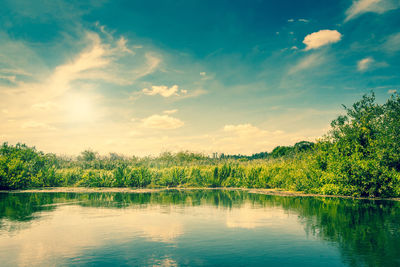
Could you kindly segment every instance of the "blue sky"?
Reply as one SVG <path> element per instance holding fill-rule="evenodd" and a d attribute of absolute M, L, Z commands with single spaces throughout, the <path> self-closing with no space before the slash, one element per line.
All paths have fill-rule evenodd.
<path fill-rule="evenodd" d="M 165 151 L 189 150 L 207 153 L 217 152 L 249 154 L 262 151 L 269 151 L 277 145 L 290 145 L 301 140 L 314 140 L 327 132 L 331 121 L 342 112 L 341 104 L 349 105 L 373 89 L 379 102 L 383 102 L 400 87 L 400 4 L 399 0 L 285 1 L 97 1 L 37 1 L 3 0 L 0 14 L 0 140 L 12 143 L 23 142 L 45 151 L 61 154 L 76 154 L 89 147 L 101 153 L 115 152 L 130 155 L 153 155 Z"/>

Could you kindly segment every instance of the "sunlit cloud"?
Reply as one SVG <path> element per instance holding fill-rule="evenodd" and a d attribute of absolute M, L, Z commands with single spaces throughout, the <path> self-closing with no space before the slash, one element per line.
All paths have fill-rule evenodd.
<path fill-rule="evenodd" d="M 42 122 L 39 122 L 30 120 L 31 121 L 24 122 L 21 126 L 23 129 L 27 129 L 31 128 L 35 129 L 40 128 L 38 129 L 53 130 L 55 129 L 54 127 Z"/>
<path fill-rule="evenodd" d="M 400 32 L 393 34 L 389 36 L 385 42 L 382 47 L 385 51 L 392 53 L 399 51 L 400 51 Z"/>
<path fill-rule="evenodd" d="M 375 60 L 371 57 L 366 57 L 368 58 L 365 58 L 357 62 L 357 69 L 360 71 L 366 71 L 371 65 L 374 61 Z"/>
<path fill-rule="evenodd" d="M 158 56 L 150 52 L 146 52 L 145 55 L 146 61 L 146 65 L 138 69 L 133 69 L 132 72 L 134 75 L 136 79 L 138 79 L 150 74 L 154 72 L 159 66 L 162 61 L 162 59 Z"/>
<path fill-rule="evenodd" d="M 174 109 L 170 110 L 164 110 L 163 113 L 166 114 L 170 115 L 175 113 L 178 112 L 178 109 Z"/>
<path fill-rule="evenodd" d="M 363 72 L 376 69 L 379 68 L 388 67 L 388 65 L 386 62 L 382 61 L 377 61 L 373 58 L 371 57 L 367 57 L 363 59 L 362 59 L 357 62 L 357 70 L 361 72 Z"/>
<path fill-rule="evenodd" d="M 400 2 L 396 0 L 356 0 L 358 1 L 353 1 L 352 5 L 346 10 L 346 15 L 345 22 L 346 22 L 359 16 L 365 13 L 370 12 L 381 14 L 386 12 L 390 10 L 396 9 L 400 7 Z"/>
<path fill-rule="evenodd" d="M 57 108 L 57 104 L 53 102 L 49 101 L 46 102 L 33 104 L 32 107 L 33 109 L 44 110 L 49 110 Z"/>
<path fill-rule="evenodd" d="M 304 38 L 303 42 L 306 46 L 305 50 L 308 51 L 306 50 L 316 49 L 326 45 L 338 42 L 341 40 L 342 36 L 337 30 L 320 30 L 320 31 L 312 33 L 308 35 Z"/>
<path fill-rule="evenodd" d="M 306 19 L 298 19 L 299 23 L 300 22 L 308 23 L 310 21 Z"/>
<path fill-rule="evenodd" d="M 248 123 L 247 124 L 231 125 L 225 125 L 224 127 L 224 131 L 228 132 L 232 132 L 235 133 L 240 136 L 258 136 L 268 134 L 268 131 L 262 130 Z"/>
<path fill-rule="evenodd" d="M 311 68 L 318 66 L 324 62 L 325 60 L 325 58 L 323 54 L 318 53 L 314 53 L 309 55 L 308 55 L 299 60 L 298 62 L 291 67 L 290 68 L 288 74 L 292 74 Z"/>
<path fill-rule="evenodd" d="M 127 46 L 127 39 L 126 39 L 122 36 L 117 42 L 117 47 L 123 52 L 125 52 L 131 54 L 135 54 L 135 53 L 131 48 L 130 50 Z"/>
<path fill-rule="evenodd" d="M 299 19 L 297 19 L 298 22 L 302 22 L 307 23 L 309 22 L 309 20 L 301 18 Z M 296 21 L 295 19 L 291 18 L 293 19 L 288 19 L 288 22 L 295 22 Z"/>
<path fill-rule="evenodd" d="M 180 96 L 181 99 L 194 98 L 199 96 L 204 95 L 208 93 L 207 91 L 201 88 L 200 88 L 198 89 L 197 89 L 189 91 L 185 90 L 181 90 L 181 94 L 182 93 Z"/>
<path fill-rule="evenodd" d="M 158 94 L 164 97 L 166 97 L 177 96 L 178 94 L 179 89 L 178 85 L 174 85 L 171 87 L 170 87 L 162 85 L 160 86 L 151 86 L 151 89 L 145 88 L 141 91 L 145 94 L 148 95 L 153 96 Z"/>
<path fill-rule="evenodd" d="M 160 129 L 176 129 L 182 127 L 184 124 L 184 122 L 176 118 L 166 115 L 160 115 L 156 114 L 149 117 L 142 119 L 143 126 L 147 128 Z"/>
<path fill-rule="evenodd" d="M 174 85 L 170 87 L 164 85 L 156 86 L 158 85 L 155 85 L 151 86 L 151 89 L 146 88 L 142 89 L 142 92 L 146 95 L 152 96 L 157 95 L 163 96 L 163 97 L 167 98 L 173 96 L 183 96 L 187 94 L 188 92 L 188 90 L 184 89 L 179 89 L 179 87 L 178 85 Z"/>
<path fill-rule="evenodd" d="M 0 69 L 0 73 L 6 74 L 10 74 L 14 76 L 16 75 L 31 76 L 32 76 L 32 74 L 27 72 L 22 69 L 10 69 L 2 68 L 4 69 Z"/>
<path fill-rule="evenodd" d="M 0 79 L 2 79 L 8 81 L 12 83 L 15 83 L 16 81 L 16 76 L 14 75 L 0 75 Z"/>

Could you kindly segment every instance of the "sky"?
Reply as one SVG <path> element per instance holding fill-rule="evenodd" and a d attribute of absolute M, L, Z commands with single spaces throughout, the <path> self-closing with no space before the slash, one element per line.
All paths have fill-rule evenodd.
<path fill-rule="evenodd" d="M 99 1 L 15 0 L 0 0 L 0 141 L 12 144 L 20 142 L 46 152 L 75 156 L 85 149 L 93 149 L 101 154 L 116 153 L 141 156 L 186 150 L 204 153 L 249 154 L 270 150 L 279 145 L 291 145 L 302 140 L 317 140 L 329 131 L 330 122 L 343 112 L 342 104 L 350 105 L 372 90 L 376 94 L 378 102 L 382 103 L 400 88 L 400 0 L 277 0 L 263 1 L 153 0 L 143 1 L 127 0 Z"/>

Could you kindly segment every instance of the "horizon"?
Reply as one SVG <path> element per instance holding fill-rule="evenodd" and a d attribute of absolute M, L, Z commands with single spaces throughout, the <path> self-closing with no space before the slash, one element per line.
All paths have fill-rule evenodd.
<path fill-rule="evenodd" d="M 228 154 L 221 152 L 213 152 L 209 153 L 198 151 L 184 150 L 174 151 L 164 150 L 166 151 L 161 151 L 157 154 L 139 155 L 132 154 L 128 154 L 112 152 L 101 153 L 91 148 L 86 148 L 76 154 L 55 153 L 50 151 L 46 152 L 39 149 L 36 146 L 19 142 L 15 143 L 15 144 L 7 142 L 3 142 L 2 146 L 3 145 L 14 146 L 21 145 L 35 150 L 39 152 L 42 152 L 46 154 L 52 154 L 58 157 L 77 158 L 81 156 L 85 152 L 90 152 L 96 154 L 96 159 L 97 156 L 102 157 L 109 157 L 113 154 L 124 157 L 124 158 L 128 158 L 132 157 L 141 159 L 146 158 L 156 158 L 161 157 L 166 154 L 170 154 L 175 157 L 179 153 L 190 154 L 194 154 L 199 155 L 213 159 L 220 159 L 223 157 L 227 157 L 236 156 L 245 158 L 246 157 L 251 157 L 255 155 L 263 153 L 271 154 L 275 148 L 281 147 L 282 146 L 277 146 L 272 149 L 268 151 L 260 151 L 247 155 L 239 153 L 235 154 Z M 293 147 L 296 145 L 294 144 L 290 145 L 284 146 L 282 147 Z M 314 144 L 314 142 L 308 141 Z"/>
<path fill-rule="evenodd" d="M 314 141 L 328 132 L 331 121 L 344 112 L 341 104 L 350 105 L 373 90 L 379 104 L 400 89 L 400 2 L 395 0 L 321 1 L 229 1 L 129 1 L 91 1 L 83 4 L 77 1 L 38 2 L 5 0 L 0 14 L 0 140 L 9 144 L 24 143 L 46 153 L 73 156 L 89 148 L 101 155 L 112 153 L 143 157 L 167 152 L 192 151 L 209 155 L 213 152 L 248 155 L 271 150 L 278 146 L 287 146 L 303 140 Z"/>

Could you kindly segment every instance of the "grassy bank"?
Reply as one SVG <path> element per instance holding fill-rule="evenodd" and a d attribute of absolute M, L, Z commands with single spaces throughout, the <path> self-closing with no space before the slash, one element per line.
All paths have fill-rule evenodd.
<path fill-rule="evenodd" d="M 400 98 L 397 94 L 389 98 L 385 104 L 377 104 L 373 94 L 364 97 L 350 107 L 345 107 L 346 115 L 339 117 L 331 123 L 332 130 L 314 144 L 307 142 L 299 142 L 293 146 L 277 147 L 270 153 L 265 152 L 256 154 L 251 157 L 229 155 L 216 159 L 200 154 L 186 152 L 172 153 L 164 153 L 154 158 L 125 157 L 115 154 L 102 157 L 92 151 L 85 151 L 77 158 L 60 157 L 53 154 L 45 154 L 25 145 L 18 144 L 14 146 L 4 143 L 0 149 L 0 189 L 22 189 L 36 187 L 73 186 L 80 187 L 138 187 L 143 188 L 166 187 L 231 187 L 254 188 L 276 188 L 313 194 L 376 197 L 400 197 Z"/>

